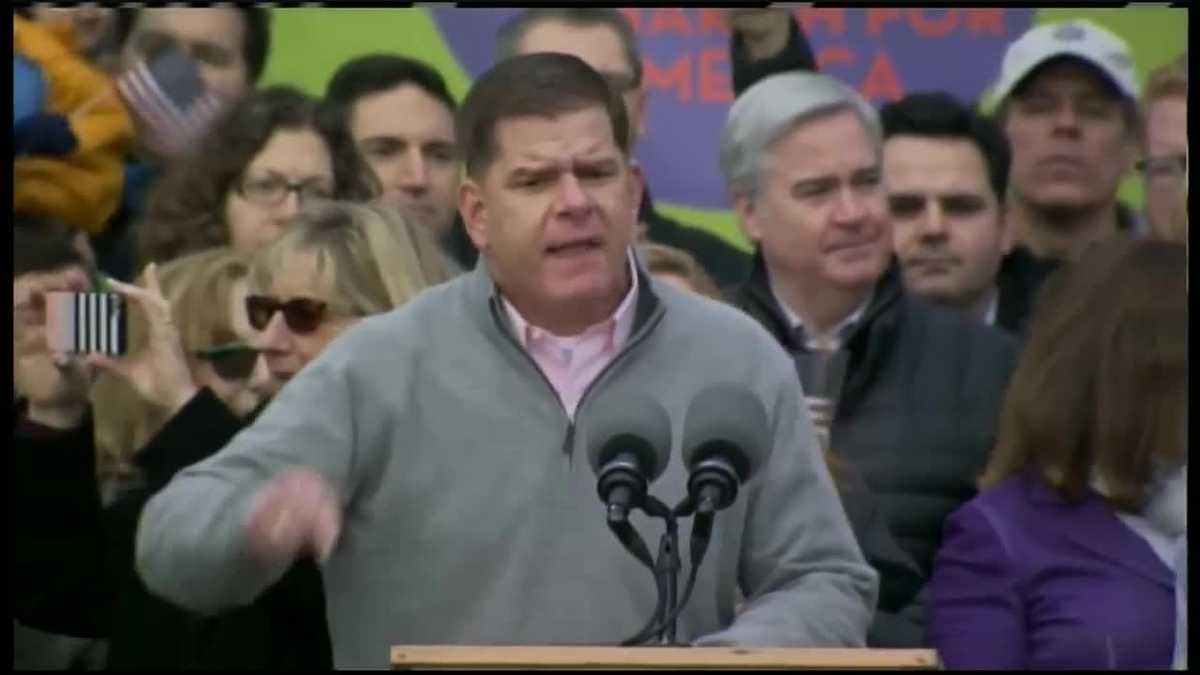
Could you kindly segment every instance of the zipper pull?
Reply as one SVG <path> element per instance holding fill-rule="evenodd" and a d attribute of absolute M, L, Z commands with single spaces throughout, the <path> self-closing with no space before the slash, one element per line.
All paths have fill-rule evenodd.
<path fill-rule="evenodd" d="M 573 461 L 573 449 L 575 433 L 575 425 L 573 420 L 568 423 L 567 432 L 563 444 L 562 450 L 567 456 L 569 464 Z"/>

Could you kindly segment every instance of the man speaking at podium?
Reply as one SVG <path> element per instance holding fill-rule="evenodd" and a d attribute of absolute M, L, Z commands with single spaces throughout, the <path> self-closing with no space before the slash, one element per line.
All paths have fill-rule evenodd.
<path fill-rule="evenodd" d="M 249 603 L 301 556 L 322 560 L 329 626 L 337 668 L 385 667 L 393 644 L 613 645 L 637 631 L 656 610 L 656 582 L 607 530 L 583 429 L 606 391 L 635 391 L 659 403 L 670 419 L 672 456 L 650 492 L 671 504 L 686 495 L 688 474 L 677 448 L 690 401 L 710 384 L 734 383 L 762 404 L 766 430 L 762 456 L 732 505 L 717 514 L 708 552 L 678 626 L 678 641 L 701 645 L 861 647 L 876 602 L 877 575 L 862 559 L 820 452 L 790 360 L 763 329 L 733 308 L 659 284 L 648 276 L 630 249 L 643 180 L 630 163 L 625 111 L 601 76 L 576 57 L 542 52 L 507 60 L 479 79 L 464 104 L 459 122 L 467 174 L 459 195 L 460 212 L 482 259 L 475 272 L 421 294 L 402 309 L 360 321 L 297 375 L 258 420 L 220 453 L 179 473 L 146 507 L 137 537 L 138 567 L 151 590 L 193 611 L 214 612 Z M 628 519 L 644 539 L 656 539 L 661 528 L 638 512 Z M 735 617 L 737 590 L 747 599 Z"/>

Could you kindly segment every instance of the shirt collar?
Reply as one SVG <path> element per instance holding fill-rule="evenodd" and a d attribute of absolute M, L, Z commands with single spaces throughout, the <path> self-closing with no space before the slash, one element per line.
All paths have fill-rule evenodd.
<path fill-rule="evenodd" d="M 993 289 L 992 295 L 986 311 L 984 315 L 984 321 L 986 325 L 995 327 L 998 313 L 999 293 L 996 289 Z"/>
<path fill-rule="evenodd" d="M 523 348 L 528 349 L 531 340 L 543 337 L 560 341 L 587 336 L 600 331 L 607 331 L 612 345 L 619 346 L 628 338 L 632 331 L 634 312 L 639 289 L 638 275 L 633 252 L 631 247 L 626 254 L 628 272 L 631 279 L 630 288 L 612 315 L 606 319 L 587 328 L 576 336 L 558 336 L 543 328 L 531 324 L 507 298 L 501 295 L 502 302 L 512 324 L 514 336 Z"/>
<path fill-rule="evenodd" d="M 842 340 L 852 326 L 858 323 L 868 308 L 875 295 L 874 286 L 871 291 L 852 313 L 848 316 L 831 331 L 833 339 L 833 348 L 839 348 Z M 768 277 L 767 285 L 776 303 L 780 308 L 789 326 L 794 333 L 803 328 L 803 321 L 782 298 L 777 292 Z M 822 348 L 815 336 L 806 335 L 806 348 L 811 349 Z"/>

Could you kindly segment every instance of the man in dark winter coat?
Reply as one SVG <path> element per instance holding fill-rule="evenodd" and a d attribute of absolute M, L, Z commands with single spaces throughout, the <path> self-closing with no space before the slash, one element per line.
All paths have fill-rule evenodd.
<path fill-rule="evenodd" d="M 1002 333 L 904 292 L 899 269 L 892 257 L 892 234 L 882 182 L 882 134 L 876 111 L 854 91 L 827 76 L 793 71 L 765 78 L 747 90 L 734 104 L 721 140 L 720 162 L 741 226 L 757 247 L 751 280 L 734 291 L 732 301 L 760 322 L 793 355 L 814 420 L 825 428 L 830 454 L 849 465 L 878 496 L 896 538 L 927 575 L 940 542 L 943 518 L 975 493 L 974 482 L 986 462 L 1003 393 L 1015 359 L 1015 341 Z"/>
<path fill-rule="evenodd" d="M 889 206 L 900 210 L 891 214 L 897 229 L 896 248 L 909 290 L 937 304 L 962 310 L 1008 332 L 1020 335 L 1030 316 L 1037 291 L 1061 261 L 1036 257 L 1025 245 L 1014 244 L 1014 229 L 1004 216 L 1012 149 L 999 126 L 944 94 L 914 94 L 884 107 L 881 113 L 885 138 L 884 181 L 904 180 L 904 190 L 889 188 Z M 730 10 L 733 86 L 738 95 L 763 78 L 784 72 L 817 70 L 810 44 L 795 17 L 780 9 Z M 952 186 L 961 194 L 965 180 L 973 199 L 943 199 L 935 217 L 932 200 L 921 194 Z M 971 226 L 972 242 L 961 242 L 964 219 Z M 956 206 L 970 207 L 966 202 L 975 203 L 969 215 L 951 213 Z M 973 249 L 965 254 L 931 255 L 965 247 Z M 941 258 L 942 267 L 925 264 L 928 258 Z M 939 166 L 948 169 L 943 177 L 931 175 Z M 925 211 L 916 211 L 918 200 L 926 204 Z M 946 177 L 954 186 L 936 185 Z M 906 169 L 904 176 L 897 176 L 896 166 Z M 925 220 L 925 227 L 916 227 L 915 220 Z M 937 221 L 939 217 L 947 223 L 942 229 Z"/>

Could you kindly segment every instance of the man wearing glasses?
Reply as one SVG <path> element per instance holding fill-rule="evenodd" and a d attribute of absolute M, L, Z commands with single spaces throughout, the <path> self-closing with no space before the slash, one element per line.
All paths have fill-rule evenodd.
<path fill-rule="evenodd" d="M 1146 128 L 1145 133 L 1146 155 L 1137 167 L 1143 176 L 1146 198 L 1146 218 L 1151 233 L 1156 237 L 1186 241 L 1186 229 L 1187 121 L 1187 99 L 1188 81 L 1185 55 L 1152 73 L 1147 84 L 1143 107 Z"/>
<path fill-rule="evenodd" d="M 1036 256 L 1072 260 L 1091 244 L 1135 229 L 1132 216 L 1116 200 L 1121 179 L 1134 168 L 1140 145 L 1140 116 L 1137 103 L 1138 88 L 1132 56 L 1122 39 L 1088 20 L 1074 20 L 1035 27 L 1013 43 L 1006 52 L 993 94 L 998 104 L 997 116 L 1013 150 L 1007 211 L 1017 241 L 1026 244 Z"/>
<path fill-rule="evenodd" d="M 642 63 L 633 29 L 618 10 L 598 8 L 526 9 L 500 28 L 497 40 L 497 61 L 518 55 L 539 52 L 561 52 L 580 58 L 603 76 L 620 96 L 627 110 L 631 149 L 645 129 L 647 109 L 647 93 L 642 77 Z M 682 249 L 692 254 L 721 287 L 743 282 L 749 273 L 749 257 L 710 234 L 674 221 L 656 212 L 648 187 L 639 209 L 639 238 Z"/>

